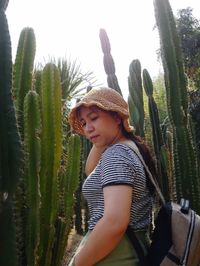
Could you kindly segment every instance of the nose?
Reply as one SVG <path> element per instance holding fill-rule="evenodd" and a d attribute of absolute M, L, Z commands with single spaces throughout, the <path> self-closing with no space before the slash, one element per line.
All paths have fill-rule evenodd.
<path fill-rule="evenodd" d="M 87 134 L 91 133 L 94 129 L 94 125 L 93 127 L 92 123 L 86 123 L 85 128 L 86 129 L 84 129 L 86 134 Z"/>

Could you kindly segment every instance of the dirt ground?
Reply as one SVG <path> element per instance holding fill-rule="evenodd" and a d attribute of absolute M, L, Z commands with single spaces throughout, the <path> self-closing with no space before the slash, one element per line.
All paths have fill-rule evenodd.
<path fill-rule="evenodd" d="M 76 249 L 78 246 L 83 236 L 77 234 L 74 229 L 70 232 L 68 239 L 68 242 L 65 254 L 63 260 L 62 266 L 66 266 L 68 265 L 76 250 Z"/>

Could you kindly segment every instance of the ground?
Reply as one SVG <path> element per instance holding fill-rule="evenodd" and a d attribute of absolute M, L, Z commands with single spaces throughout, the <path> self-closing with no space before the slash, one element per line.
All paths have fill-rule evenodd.
<path fill-rule="evenodd" d="M 67 266 L 69 263 L 74 254 L 74 253 L 82 238 L 82 236 L 77 234 L 74 229 L 70 232 L 68 239 L 68 242 L 66 250 L 63 261 L 62 266 Z"/>

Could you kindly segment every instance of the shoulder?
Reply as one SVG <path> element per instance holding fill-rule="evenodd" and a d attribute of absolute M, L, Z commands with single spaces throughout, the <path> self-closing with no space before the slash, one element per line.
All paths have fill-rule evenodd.
<path fill-rule="evenodd" d="M 141 164 L 140 160 L 134 151 L 127 145 L 123 143 L 117 143 L 107 148 L 102 155 L 101 159 L 102 163 L 107 162 L 111 163 L 112 164 L 116 164 L 120 162 L 124 162 L 126 164 L 131 165 L 129 166 L 137 165 L 141 166 Z"/>
<path fill-rule="evenodd" d="M 136 156 L 135 152 L 128 146 L 126 144 L 120 143 L 116 143 L 118 144 L 115 144 L 107 148 L 102 155 L 102 157 L 112 156 L 116 156 L 118 157 L 122 155 L 126 156 L 130 156 L 131 155 Z"/>

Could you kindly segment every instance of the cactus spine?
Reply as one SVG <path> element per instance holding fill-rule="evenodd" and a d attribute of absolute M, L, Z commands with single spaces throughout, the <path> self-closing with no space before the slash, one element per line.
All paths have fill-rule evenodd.
<path fill-rule="evenodd" d="M 103 58 L 104 68 L 107 75 L 107 82 L 109 87 L 117 91 L 122 95 L 122 93 L 118 83 L 118 80 L 115 74 L 115 66 L 113 58 L 110 52 L 111 52 L 111 49 L 109 39 L 105 30 L 104 29 L 100 29 L 100 33 L 99 35 L 101 43 L 101 47 L 104 55 Z"/>
<path fill-rule="evenodd" d="M 61 88 L 60 75 L 57 68 L 54 64 L 48 63 L 45 67 L 42 74 L 42 108 L 41 112 L 42 116 L 42 130 L 41 141 L 42 147 L 41 166 L 40 177 L 41 199 L 42 204 L 41 209 L 40 251 L 41 252 L 40 265 L 44 266 L 49 264 L 51 260 L 51 254 L 55 230 L 54 226 L 58 209 L 58 197 L 57 193 L 58 183 L 57 176 L 60 164 L 62 148 L 62 123 L 61 100 Z"/>
<path fill-rule="evenodd" d="M 0 238 L 0 265 L 5 266 L 11 266 L 16 265 L 17 256 L 16 251 L 16 237 L 15 233 L 16 230 L 13 218 L 13 196 L 15 192 L 18 181 L 21 175 L 21 165 L 23 156 L 19 134 L 16 122 L 15 110 L 14 107 L 11 94 L 12 82 L 12 68 L 11 45 L 9 30 L 5 11 L 9 1 L 0 0 L 0 77 L 0 231 L 1 229 Z"/>
<path fill-rule="evenodd" d="M 176 191 L 178 201 L 182 197 L 189 198 L 192 207 L 200 214 L 200 182 L 198 174 L 197 162 L 197 158 L 192 139 L 191 131 L 189 126 L 187 113 L 188 106 L 186 78 L 184 72 L 180 46 L 174 18 L 170 5 L 168 0 L 154 0 L 155 14 L 159 32 L 161 45 L 162 57 L 165 76 L 165 80 L 167 99 L 167 103 L 169 118 L 172 126 L 173 134 L 173 153 L 174 175 L 176 182 Z"/>
<path fill-rule="evenodd" d="M 39 239 L 40 227 L 39 223 L 40 205 L 40 196 L 39 177 L 41 154 L 41 146 L 40 139 L 41 125 L 41 121 L 39 107 L 39 98 L 38 94 L 34 91 L 29 91 L 25 98 L 24 107 L 24 133 L 26 169 L 25 171 L 26 173 L 25 185 L 26 189 L 26 202 L 28 209 L 27 208 L 26 227 L 26 235 L 25 244 L 27 261 L 28 265 L 38 265 L 38 251 Z"/>
<path fill-rule="evenodd" d="M 143 137 L 145 136 L 144 131 L 144 113 L 143 92 L 142 83 L 141 70 L 141 66 L 140 61 L 137 59 L 132 61 L 129 67 L 129 75 L 128 79 L 129 91 L 129 101 L 128 99 L 130 111 L 131 110 L 132 110 L 131 115 L 133 124 L 135 128 L 135 134 L 140 136 Z"/>

